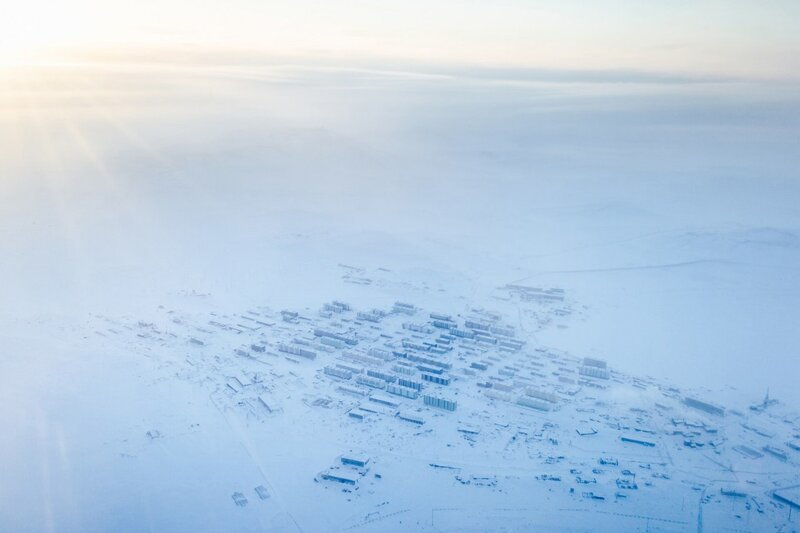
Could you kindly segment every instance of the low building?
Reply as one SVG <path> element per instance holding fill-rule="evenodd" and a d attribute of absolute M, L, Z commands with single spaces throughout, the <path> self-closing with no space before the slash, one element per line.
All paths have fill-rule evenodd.
<path fill-rule="evenodd" d="M 698 399 L 690 397 L 685 397 L 683 403 L 687 406 L 696 409 L 701 410 L 707 413 L 718 416 L 724 416 L 725 412 L 725 408 L 708 402 L 702 401 Z"/>
<path fill-rule="evenodd" d="M 320 478 L 327 481 L 331 481 L 347 485 L 353 486 L 357 485 L 359 478 L 355 475 L 345 472 L 336 470 L 330 470 L 320 474 Z"/>
<path fill-rule="evenodd" d="M 795 508 L 800 508 L 800 484 L 795 486 L 778 489 L 773 492 L 773 496 L 776 500 Z"/>
<path fill-rule="evenodd" d="M 424 418 L 416 414 L 412 413 L 407 413 L 401 412 L 396 415 L 401 420 L 409 422 L 420 425 L 424 425 Z"/>
<path fill-rule="evenodd" d="M 636 436 L 623 435 L 620 438 L 622 442 L 624 442 L 636 444 L 649 447 L 655 447 L 656 443 L 652 441 Z"/>
<path fill-rule="evenodd" d="M 366 467 L 370 460 L 370 458 L 364 455 L 360 454 L 345 454 L 340 457 L 340 460 L 343 465 L 354 466 L 360 468 Z"/>

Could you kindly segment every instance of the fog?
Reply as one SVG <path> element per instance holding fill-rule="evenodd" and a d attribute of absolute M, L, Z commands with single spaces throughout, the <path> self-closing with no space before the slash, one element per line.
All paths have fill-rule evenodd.
<path fill-rule="evenodd" d="M 171 363 L 109 352 L 91 340 L 100 316 L 129 321 L 150 320 L 159 307 L 227 313 L 262 305 L 277 309 L 314 309 L 336 297 L 360 306 L 390 306 L 397 298 L 428 305 L 493 308 L 496 288 L 511 283 L 563 288 L 578 311 L 565 326 L 536 332 L 535 344 L 606 360 L 617 371 L 653 376 L 723 401 L 737 389 L 738 401 L 759 401 L 766 391 L 789 406 L 800 406 L 798 342 L 800 287 L 800 93 L 795 83 L 615 70 L 498 69 L 459 65 L 276 57 L 255 53 L 233 57 L 159 54 L 157 50 L 138 56 L 102 56 L 68 65 L 25 67 L 3 71 L 0 86 L 0 257 L 1 423 L 17 432 L 0 450 L 9 460 L 3 501 L 18 491 L 26 505 L 0 508 L 5 524 L 42 529 L 192 528 L 212 512 L 217 520 L 229 519 L 193 461 L 215 464 L 219 492 L 229 494 L 228 478 L 252 468 L 221 418 L 210 415 L 203 391 L 175 378 Z M 173 479 L 195 488 L 178 498 L 156 500 L 171 486 L 160 464 L 142 454 L 142 468 L 118 464 L 133 427 L 139 431 L 203 419 L 205 445 L 189 439 L 167 463 Z M 343 264 L 382 278 L 368 288 L 343 282 Z M 133 498 L 142 511 L 123 511 L 120 498 Z M 270 476 L 293 476 L 290 469 L 277 466 Z M 94 438 L 86 428 L 94 423 L 103 430 Z M 90 456 L 96 472 L 80 467 Z M 166 367 L 172 375 L 151 382 Z"/>
<path fill-rule="evenodd" d="M 309 305 L 328 297 L 326 275 L 338 262 L 430 268 L 458 275 L 483 288 L 537 276 L 570 290 L 591 306 L 590 329 L 569 333 L 623 367 L 646 371 L 649 364 L 678 381 L 694 382 L 692 368 L 709 369 L 723 360 L 731 375 L 703 376 L 701 382 L 758 389 L 770 385 L 789 395 L 797 365 L 798 227 L 800 110 L 794 85 L 650 75 L 636 72 L 537 71 L 398 65 L 285 64 L 267 57 L 241 66 L 185 59 L 181 64 L 101 62 L 62 68 L 34 68 L 11 72 L 2 94 L 1 276 L 6 280 L 4 314 L 14 316 L 119 310 L 156 305 L 166 294 L 196 290 L 230 303 L 275 298 Z M 663 360 L 693 361 L 677 368 Z M 324 292 L 291 289 L 293 283 Z"/>

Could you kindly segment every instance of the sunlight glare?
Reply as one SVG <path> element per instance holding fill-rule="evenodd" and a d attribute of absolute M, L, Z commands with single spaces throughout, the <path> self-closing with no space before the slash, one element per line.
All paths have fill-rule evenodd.
<path fill-rule="evenodd" d="M 60 46 L 78 44 L 89 38 L 89 21 L 66 10 L 66 6 L 50 5 L 41 5 L 36 2 L 8 2 L 3 9 L 3 14 L 0 18 L 0 67 L 22 66 L 33 63 L 54 60 L 57 56 L 53 54 Z"/>

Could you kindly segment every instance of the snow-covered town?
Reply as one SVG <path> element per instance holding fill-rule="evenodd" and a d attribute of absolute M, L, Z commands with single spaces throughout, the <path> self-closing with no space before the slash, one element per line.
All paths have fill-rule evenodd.
<path fill-rule="evenodd" d="M 120 442 L 117 462 L 148 469 L 175 456 L 200 453 L 193 461 L 221 461 L 207 473 L 216 500 L 208 503 L 224 527 L 255 530 L 266 524 L 300 530 L 520 530 L 535 521 L 545 527 L 575 529 L 601 528 L 657 531 L 784 530 L 795 527 L 800 475 L 800 416 L 774 398 L 739 398 L 726 404 L 653 377 L 627 375 L 616 370 L 613 362 L 537 344 L 535 332 L 569 322 L 575 302 L 561 289 L 508 285 L 498 288 L 491 308 L 427 309 L 415 302 L 397 301 L 383 307 L 358 309 L 343 301 L 330 301 L 315 309 L 273 309 L 266 305 L 233 314 L 202 313 L 162 308 L 143 319 L 96 318 L 94 335 L 105 347 L 148 358 L 159 384 L 188 382 L 206 401 L 193 416 L 141 426 Z M 237 445 L 216 450 L 214 431 L 220 426 Z M 239 456 L 232 467 L 216 454 Z M 304 512 L 311 501 L 315 512 Z"/>

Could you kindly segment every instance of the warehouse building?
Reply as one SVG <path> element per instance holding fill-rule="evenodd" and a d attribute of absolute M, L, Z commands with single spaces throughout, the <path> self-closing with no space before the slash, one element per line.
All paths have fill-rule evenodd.
<path fill-rule="evenodd" d="M 684 397 L 684 403 L 686 406 L 701 410 L 707 413 L 718 416 L 724 416 L 725 412 L 725 408 L 711 403 L 699 400 L 695 398 L 689 397 Z"/>
<path fill-rule="evenodd" d="M 652 441 L 642 438 L 635 436 L 630 436 L 624 435 L 620 437 L 621 441 L 640 445 L 650 447 L 655 447 L 656 443 Z"/>
<path fill-rule="evenodd" d="M 360 454 L 345 454 L 340 457 L 341 464 L 349 466 L 354 466 L 360 468 L 366 467 L 370 460 L 367 456 Z"/>
<path fill-rule="evenodd" d="M 331 481 L 347 485 L 356 486 L 358 481 L 358 477 L 349 473 L 344 472 L 336 470 L 330 470 L 320 474 L 320 478 L 327 481 Z"/>

